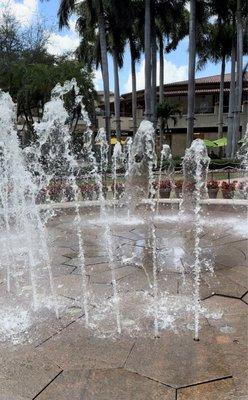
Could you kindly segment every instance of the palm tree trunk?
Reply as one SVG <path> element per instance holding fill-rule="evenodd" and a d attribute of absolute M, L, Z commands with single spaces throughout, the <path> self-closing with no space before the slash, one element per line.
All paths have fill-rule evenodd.
<path fill-rule="evenodd" d="M 156 122 L 157 118 L 156 114 L 157 102 L 157 52 L 156 41 L 156 37 L 154 29 L 152 29 L 152 43 L 151 52 L 152 72 L 151 76 L 152 80 L 152 92 L 151 105 L 152 117 L 152 121 L 154 124 L 155 129 L 156 127 Z"/>
<path fill-rule="evenodd" d="M 152 119 L 151 118 L 151 0 L 145 0 L 145 118 L 148 120 Z"/>
<path fill-rule="evenodd" d="M 114 89 L 115 103 L 114 101 L 115 107 L 115 112 L 116 132 L 116 136 L 118 141 L 120 141 L 121 137 L 121 128 L 120 109 L 120 96 L 119 77 L 119 71 L 117 57 L 115 51 L 113 54 L 113 59 L 114 79 Z"/>
<path fill-rule="evenodd" d="M 225 55 L 222 56 L 221 71 L 220 88 L 219 101 L 219 105 L 218 124 L 218 138 L 224 137 L 223 136 L 223 117 L 224 97 L 224 85 L 225 73 L 226 59 Z M 220 146 L 219 155 L 221 158 L 222 156 L 222 149 Z"/>
<path fill-rule="evenodd" d="M 242 25 L 241 4 L 241 0 L 237 0 L 236 24 L 237 26 L 237 75 L 235 93 L 235 105 L 234 124 L 234 128 L 232 144 L 232 148 L 231 157 L 235 156 L 237 149 L 238 142 L 240 134 L 240 117 L 242 102 L 242 92 L 243 70 L 242 72 L 243 66 L 243 29 Z"/>
<path fill-rule="evenodd" d="M 130 41 L 131 64 L 132 84 L 132 107 L 133 127 L 133 135 L 135 135 L 137 130 L 137 101 L 136 82 L 136 67 L 135 62 L 134 51 L 132 43 Z"/>
<path fill-rule="evenodd" d="M 187 125 L 187 147 L 190 147 L 192 141 L 194 136 L 194 123 L 195 101 L 195 80 L 196 58 L 196 0 L 190 0 L 190 16 L 189 39 L 189 53 L 188 76 L 188 102 Z"/>
<path fill-rule="evenodd" d="M 99 29 L 99 33 L 101 53 L 101 66 L 103 82 L 104 91 L 105 113 L 105 124 L 106 134 L 109 142 L 111 138 L 110 119 L 110 103 L 109 82 L 109 78 L 108 61 L 107 52 L 106 33 L 104 16 L 103 11 L 103 7 L 102 0 L 98 0 L 97 5 L 97 13 Z"/>
<path fill-rule="evenodd" d="M 229 159 L 231 157 L 232 149 L 233 126 L 234 120 L 234 116 L 235 96 L 235 72 L 236 54 L 236 50 L 235 41 L 234 39 L 232 44 L 231 63 L 231 78 L 229 96 L 229 100 L 228 121 L 228 125 L 227 144 L 226 155 Z"/>
<path fill-rule="evenodd" d="M 164 47 L 163 38 L 162 35 L 159 39 L 159 44 L 160 64 L 160 68 L 159 95 L 159 100 L 160 104 L 164 102 Z M 159 124 L 160 122 L 160 152 L 162 149 L 163 144 L 164 126 L 164 122 L 163 118 L 160 117 Z"/>

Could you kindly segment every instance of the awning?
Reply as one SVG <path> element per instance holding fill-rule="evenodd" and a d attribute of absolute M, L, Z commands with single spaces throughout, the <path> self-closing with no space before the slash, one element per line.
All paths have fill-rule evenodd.
<path fill-rule="evenodd" d="M 215 145 L 216 143 L 218 147 L 222 147 L 227 146 L 227 137 L 222 137 L 222 138 L 215 140 L 214 141 Z"/>
<path fill-rule="evenodd" d="M 203 140 L 207 148 L 223 147 L 227 145 L 227 138 L 225 137 L 223 137 L 215 140 L 211 140 L 205 139 Z"/>
<path fill-rule="evenodd" d="M 218 145 L 213 141 L 206 139 L 203 140 L 203 141 L 205 145 L 207 148 L 211 148 L 218 147 Z"/>

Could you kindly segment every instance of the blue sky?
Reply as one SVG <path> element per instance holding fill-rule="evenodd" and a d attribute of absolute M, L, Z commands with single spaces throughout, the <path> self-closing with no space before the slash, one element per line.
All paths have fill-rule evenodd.
<path fill-rule="evenodd" d="M 50 37 L 50 42 L 47 50 L 54 54 L 61 54 L 65 51 L 74 50 L 77 46 L 79 39 L 75 27 L 75 20 L 71 20 L 70 29 L 64 29 L 62 32 L 58 30 L 58 24 L 57 13 L 59 6 L 59 0 L 40 1 L 38 0 L 0 0 L 0 13 L 2 7 L 7 5 L 13 12 L 23 25 L 28 25 L 36 18 L 37 14 L 41 16 L 45 19 L 47 24 L 53 26 L 54 31 Z M 176 51 L 169 54 L 165 55 L 165 82 L 170 82 L 183 80 L 187 79 L 188 47 L 188 41 L 186 37 L 179 45 Z M 124 61 L 124 65 L 120 73 L 120 82 L 121 92 L 124 93 L 131 90 L 130 59 L 128 48 L 125 53 Z M 220 65 L 215 65 L 209 62 L 204 69 L 197 72 L 197 77 L 219 74 L 220 69 Z M 137 85 L 138 89 L 144 88 L 144 60 L 142 57 L 140 64 L 137 65 Z M 102 88 L 102 84 L 100 71 L 96 71 L 95 76 L 95 82 L 96 88 L 100 90 Z M 113 71 L 111 58 L 109 56 L 110 82 L 110 87 L 113 91 Z M 226 71 L 230 73 L 230 63 L 227 63 Z M 244 63 L 248 61 L 248 57 L 245 57 Z"/>

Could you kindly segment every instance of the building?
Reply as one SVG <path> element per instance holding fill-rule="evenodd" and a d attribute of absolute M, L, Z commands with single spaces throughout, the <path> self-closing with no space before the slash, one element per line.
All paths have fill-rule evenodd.
<path fill-rule="evenodd" d="M 217 138 L 218 128 L 219 97 L 220 85 L 220 75 L 213 76 L 196 79 L 195 130 L 195 134 L 201 138 L 213 140 Z M 164 90 L 165 100 L 178 105 L 182 112 L 182 116 L 177 117 L 177 122 L 175 126 L 173 120 L 169 120 L 169 126 L 172 150 L 173 154 L 179 156 L 183 155 L 186 146 L 187 106 L 187 99 L 188 81 L 183 81 L 164 85 Z M 123 136 L 128 136 L 132 135 L 133 124 L 132 115 L 132 93 L 127 93 L 122 95 L 121 100 L 121 114 L 122 132 Z M 241 125 L 240 130 L 245 131 L 246 124 L 248 123 L 248 73 L 244 77 L 242 102 Z M 224 133 L 227 132 L 229 96 L 231 74 L 225 74 L 224 97 Z M 137 93 L 138 111 L 137 109 L 138 124 L 142 121 L 144 112 L 144 90 L 140 90 Z M 103 116 L 104 102 L 102 95 L 99 102 L 99 114 L 97 118 L 99 127 L 104 126 L 104 118 Z M 114 98 L 111 92 L 111 128 L 114 134 L 115 128 L 114 105 Z"/>

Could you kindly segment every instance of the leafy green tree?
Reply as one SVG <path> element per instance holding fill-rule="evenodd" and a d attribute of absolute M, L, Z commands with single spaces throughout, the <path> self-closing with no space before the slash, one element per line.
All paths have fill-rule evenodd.
<path fill-rule="evenodd" d="M 219 103 L 218 126 L 218 136 L 220 139 L 223 135 L 224 111 L 224 85 L 225 73 L 226 61 L 230 58 L 232 49 L 232 45 L 233 29 L 232 25 L 225 21 L 219 16 L 214 23 L 210 23 L 202 40 L 198 45 L 198 58 L 199 56 L 198 65 L 199 69 L 203 68 L 208 61 L 210 61 L 216 64 L 221 62 L 220 84 Z M 220 157 L 222 154 L 222 148 L 220 148 Z"/>
<path fill-rule="evenodd" d="M 177 48 L 179 42 L 188 34 L 189 26 L 189 14 L 185 7 L 185 1 L 181 0 L 177 1 L 166 0 L 162 2 L 157 2 L 156 7 L 156 15 L 155 19 L 156 27 L 156 35 L 158 44 L 159 52 L 159 103 L 164 103 L 164 59 L 165 53 L 169 53 Z M 160 146 L 162 149 L 163 135 L 163 124 L 160 120 Z M 157 89 L 155 92 L 157 96 Z M 156 105 L 154 102 L 154 108 Z"/>
<path fill-rule="evenodd" d="M 132 106 L 133 128 L 133 133 L 135 134 L 137 130 L 137 101 L 136 78 L 136 63 L 140 61 L 142 52 L 144 51 L 144 7 L 143 0 L 127 0 L 125 8 L 126 9 L 124 21 L 125 22 L 125 26 L 124 30 L 127 43 L 129 45 L 131 64 L 132 88 Z"/>
<path fill-rule="evenodd" d="M 86 108 L 92 117 L 94 113 L 94 103 L 96 96 L 93 84 L 93 77 L 91 72 L 83 68 L 83 64 L 70 56 L 54 57 L 47 53 L 46 46 L 48 37 L 46 31 L 40 24 L 34 25 L 29 29 L 24 31 L 20 29 L 14 17 L 9 14 L 5 14 L 0 27 L 0 52 L 1 56 L 0 63 L 0 86 L 2 90 L 8 91 L 17 103 L 17 110 L 19 121 L 24 121 L 23 126 L 23 132 L 27 132 L 25 140 L 27 142 L 33 139 L 33 129 L 34 117 L 41 117 L 44 105 L 50 98 L 52 88 L 59 82 L 63 83 L 65 80 L 69 80 L 75 77 L 80 88 Z M 72 109 L 68 110 L 73 113 Z"/>
<path fill-rule="evenodd" d="M 101 55 L 101 67 L 104 89 L 105 111 L 105 123 L 107 136 L 110 141 L 110 103 L 109 80 L 109 72 L 107 50 L 107 43 L 105 9 L 105 0 L 86 0 L 80 3 L 74 0 L 61 0 L 60 6 L 58 11 L 60 28 L 61 27 L 68 25 L 70 15 L 74 12 L 78 12 L 81 16 L 81 32 L 85 31 L 87 34 L 97 29 L 99 34 L 99 43 Z"/>
<path fill-rule="evenodd" d="M 188 99 L 187 122 L 187 147 L 190 146 L 194 136 L 195 105 L 195 85 L 196 63 L 196 55 L 197 43 L 201 40 L 206 28 L 210 14 L 210 7 L 208 1 L 202 0 L 190 0 L 190 10 L 189 33 L 189 48 L 188 71 Z"/>

